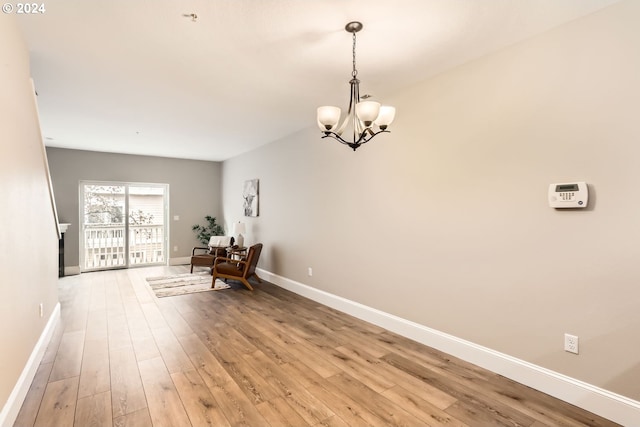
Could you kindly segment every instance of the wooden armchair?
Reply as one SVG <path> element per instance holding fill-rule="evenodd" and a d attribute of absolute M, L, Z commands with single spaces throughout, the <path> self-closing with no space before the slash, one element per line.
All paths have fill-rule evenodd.
<path fill-rule="evenodd" d="M 249 290 L 254 290 L 248 280 L 249 278 L 254 277 L 260 284 L 262 281 L 255 272 L 256 267 L 263 245 L 259 243 L 250 247 L 248 251 L 247 257 L 241 260 L 236 260 L 224 257 L 217 257 L 214 262 L 213 270 L 212 287 L 214 287 L 217 278 L 237 280 L 242 282 Z"/>
<path fill-rule="evenodd" d="M 210 267 L 213 273 L 213 267 L 215 258 L 220 256 L 224 257 L 227 255 L 226 248 L 233 245 L 234 241 L 234 238 L 229 236 L 211 236 L 208 247 L 195 247 L 192 249 L 191 264 L 190 272 L 193 273 L 193 267 L 196 266 Z"/>

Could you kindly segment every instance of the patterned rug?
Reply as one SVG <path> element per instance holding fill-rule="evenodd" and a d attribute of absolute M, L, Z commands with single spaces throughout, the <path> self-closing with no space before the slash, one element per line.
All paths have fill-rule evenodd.
<path fill-rule="evenodd" d="M 145 279 L 158 298 L 181 295 L 199 292 L 222 290 L 231 287 L 218 278 L 213 289 L 211 286 L 212 276 L 207 271 L 195 274 L 185 273 L 168 276 L 149 277 Z"/>

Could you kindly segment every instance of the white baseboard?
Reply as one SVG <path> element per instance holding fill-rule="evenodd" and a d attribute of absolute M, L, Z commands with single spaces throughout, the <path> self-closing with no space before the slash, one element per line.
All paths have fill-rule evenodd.
<path fill-rule="evenodd" d="M 262 269 L 258 269 L 260 276 L 266 280 L 290 291 L 386 329 L 484 368 L 613 421 L 626 426 L 640 426 L 640 402 L 536 365 L 413 322 L 283 277 Z"/>
<path fill-rule="evenodd" d="M 192 258 L 188 257 L 180 257 L 170 258 L 168 262 L 169 265 L 189 265 Z M 78 275 L 81 274 L 80 266 L 67 266 L 64 270 L 66 276 Z"/>
<path fill-rule="evenodd" d="M 80 266 L 69 266 L 64 268 L 64 272 L 65 276 L 77 275 L 81 274 Z"/>
<path fill-rule="evenodd" d="M 31 385 L 44 354 L 54 332 L 60 320 L 60 304 L 58 303 L 54 309 L 26 364 L 20 376 L 0 414 L 0 426 L 11 426 L 13 425 Z"/>

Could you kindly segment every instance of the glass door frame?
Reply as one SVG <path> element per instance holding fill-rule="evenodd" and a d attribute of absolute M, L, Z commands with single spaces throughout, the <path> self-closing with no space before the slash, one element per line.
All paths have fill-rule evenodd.
<path fill-rule="evenodd" d="M 119 269 L 157 265 L 168 265 L 169 261 L 169 191 L 169 184 L 159 183 L 107 181 L 81 180 L 78 185 L 79 191 L 79 233 L 80 271 L 85 272 L 115 269 Z M 105 265 L 91 266 L 86 265 L 87 259 L 85 211 L 85 185 L 103 186 L 124 187 L 124 202 L 123 213 L 124 219 L 123 230 L 124 263 L 113 265 L 109 265 L 105 261 Z M 162 243 L 163 261 L 159 262 L 152 262 L 132 263 L 130 247 L 131 239 L 131 229 L 129 205 L 130 201 L 129 187 L 140 187 L 161 188 L 163 191 L 163 224 Z"/>

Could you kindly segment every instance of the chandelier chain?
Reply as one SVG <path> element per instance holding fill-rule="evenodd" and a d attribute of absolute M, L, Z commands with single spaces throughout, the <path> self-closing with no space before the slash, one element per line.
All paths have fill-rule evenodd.
<path fill-rule="evenodd" d="M 355 31 L 351 34 L 353 34 L 353 39 L 352 58 L 353 58 L 352 62 L 353 66 L 352 77 L 355 78 L 357 77 L 356 60 L 356 33 Z"/>

